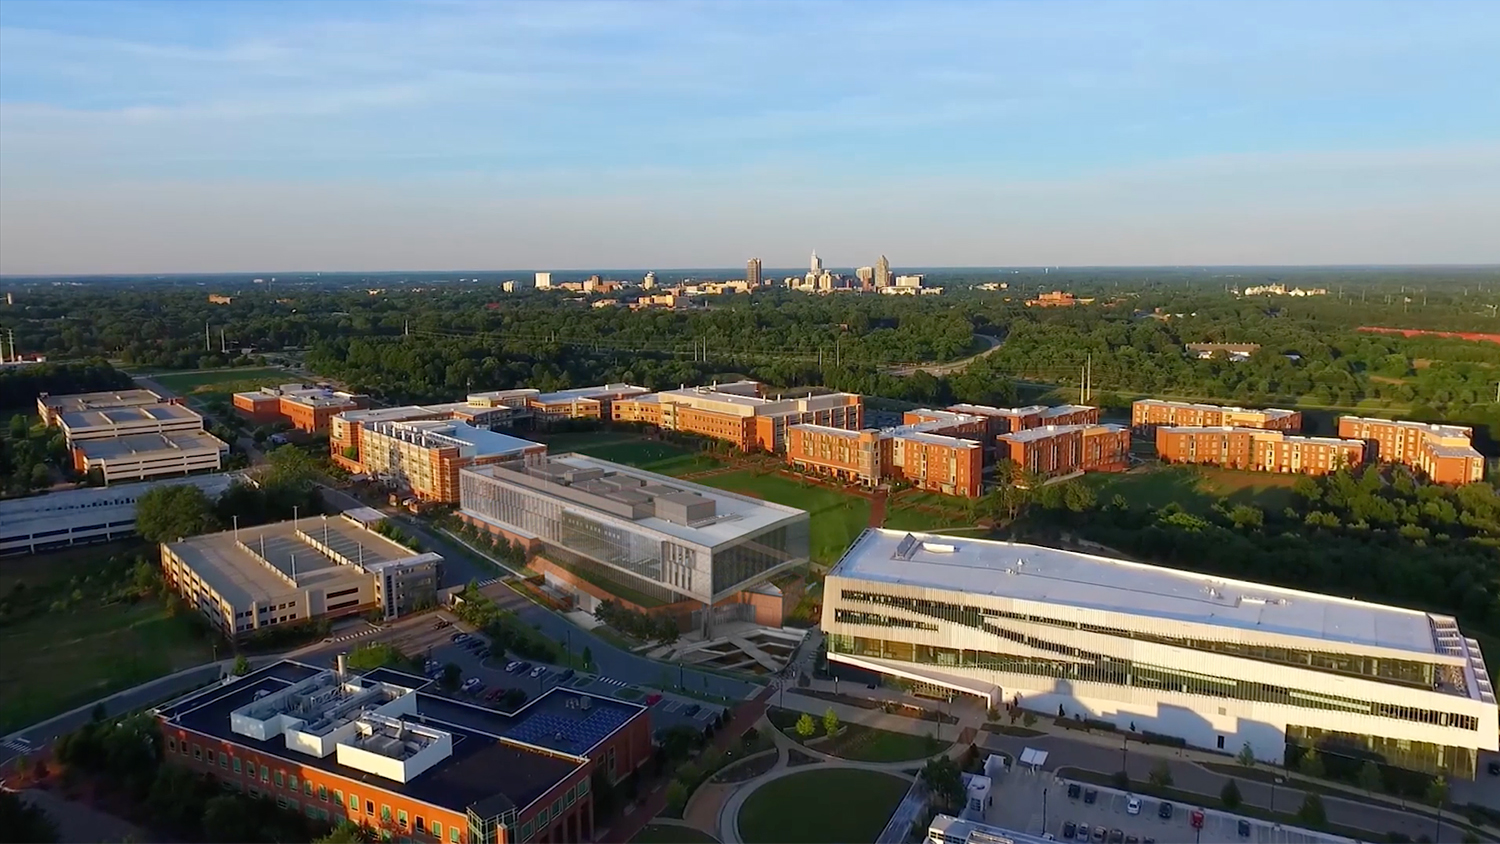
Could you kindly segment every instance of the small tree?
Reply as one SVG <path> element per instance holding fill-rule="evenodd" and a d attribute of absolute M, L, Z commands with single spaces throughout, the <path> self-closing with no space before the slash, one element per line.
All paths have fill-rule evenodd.
<path fill-rule="evenodd" d="M 839 725 L 839 717 L 830 705 L 826 710 L 822 718 L 824 729 L 826 734 L 831 737 L 838 731 Z"/>
<path fill-rule="evenodd" d="M 1161 760 L 1153 767 L 1148 776 L 1149 781 L 1155 786 L 1164 788 L 1173 785 L 1173 780 L 1169 765 L 1165 760 Z"/>
<path fill-rule="evenodd" d="M 243 676 L 249 673 L 250 667 L 248 660 L 243 654 L 236 657 L 231 673 L 235 676 Z"/>
<path fill-rule="evenodd" d="M 1325 768 L 1320 755 L 1315 749 L 1308 749 L 1298 762 L 1298 769 L 1302 774 L 1311 778 L 1321 778 L 1325 776 Z"/>
<path fill-rule="evenodd" d="M 798 735 L 805 740 L 811 737 L 816 731 L 815 722 L 809 713 L 803 713 L 797 721 L 795 725 L 795 730 Z"/>
<path fill-rule="evenodd" d="M 587 646 L 585 646 L 582 652 L 581 656 L 585 669 L 589 669 L 593 667 L 594 663 L 591 648 Z"/>
<path fill-rule="evenodd" d="M 459 687 L 462 674 L 461 668 L 457 665 L 453 663 L 448 663 L 443 666 L 439 684 L 450 691 Z"/>
<path fill-rule="evenodd" d="M 665 794 L 667 810 L 673 815 L 680 815 L 688 799 L 688 789 L 680 780 L 674 779 L 667 785 Z"/>
<path fill-rule="evenodd" d="M 1446 780 L 1443 776 L 1439 775 L 1432 780 L 1427 789 L 1425 795 L 1425 801 L 1437 807 L 1441 808 L 1447 800 L 1449 789 Z"/>
<path fill-rule="evenodd" d="M 1257 761 L 1255 753 L 1250 743 L 1245 742 L 1236 757 L 1236 761 L 1241 765 L 1248 768 L 1253 767 Z"/>
<path fill-rule="evenodd" d="M 1036 724 L 1037 718 L 1033 712 L 1025 711 L 1022 717 L 1022 722 L 1025 727 L 1030 728 Z"/>
<path fill-rule="evenodd" d="M 1242 796 L 1236 781 L 1230 778 L 1226 783 L 1222 790 L 1220 795 L 1221 801 L 1227 809 L 1233 810 L 1240 806 L 1242 802 Z"/>
<path fill-rule="evenodd" d="M 1298 819 L 1309 826 L 1320 827 L 1326 823 L 1326 811 L 1321 796 L 1315 792 L 1307 792 L 1302 803 L 1297 812 Z"/>
<path fill-rule="evenodd" d="M 1123 791 L 1130 791 L 1130 780 L 1128 772 L 1124 770 L 1118 770 L 1113 776 L 1113 783 L 1115 787 Z"/>
<path fill-rule="evenodd" d="M 1371 761 L 1366 761 L 1361 767 L 1358 774 L 1358 779 L 1360 787 L 1371 793 L 1382 789 L 1384 785 L 1383 777 L 1377 765 Z"/>

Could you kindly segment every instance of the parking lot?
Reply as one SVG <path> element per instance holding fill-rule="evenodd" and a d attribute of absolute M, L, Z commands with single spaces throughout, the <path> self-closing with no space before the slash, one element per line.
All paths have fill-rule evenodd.
<path fill-rule="evenodd" d="M 1036 835 L 1049 833 L 1060 841 L 1082 841 L 1078 831 L 1087 826 L 1090 844 L 1131 844 L 1196 842 L 1271 844 L 1330 844 L 1351 839 L 1291 828 L 1189 805 L 1173 804 L 1170 818 L 1161 817 L 1159 800 L 1109 788 L 1055 778 L 1048 772 L 1032 773 L 1024 768 L 1001 775 L 992 789 L 993 801 L 986 814 L 987 823 Z M 1133 796 L 1139 802 L 1139 814 L 1131 815 L 1127 809 Z M 1202 829 L 1195 828 L 1192 821 L 1194 811 L 1202 812 Z M 1069 785 L 1076 785 L 1078 797 L 1069 798 Z M 1241 819 L 1248 823 L 1247 835 L 1241 835 Z M 1092 804 L 1086 799 L 1090 790 L 1095 794 Z M 1073 835 L 1065 835 L 1071 822 Z"/>
<path fill-rule="evenodd" d="M 493 653 L 482 660 L 474 649 L 452 641 L 452 637 L 462 629 L 457 625 L 437 628 L 434 621 L 408 633 L 407 637 L 420 647 L 401 648 L 407 653 L 423 655 L 439 665 L 453 663 L 461 669 L 463 680 L 476 679 L 483 685 L 471 691 L 454 693 L 459 697 L 502 708 L 499 696 L 489 697 L 497 690 L 519 689 L 530 700 L 561 683 L 571 689 L 649 705 L 653 729 L 660 731 L 682 724 L 701 732 L 725 711 L 723 707 L 668 693 L 656 693 L 610 678 L 575 671 L 569 677 L 566 668 L 527 660 L 532 667 L 512 673 L 505 672 L 507 664 L 520 658 Z M 484 641 L 481 633 L 467 633 L 470 637 Z M 538 668 L 543 672 L 540 676 L 532 677 Z"/>

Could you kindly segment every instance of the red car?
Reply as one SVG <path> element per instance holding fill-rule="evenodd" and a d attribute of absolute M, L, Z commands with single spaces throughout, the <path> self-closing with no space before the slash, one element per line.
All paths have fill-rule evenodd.
<path fill-rule="evenodd" d="M 647 696 L 646 701 L 648 707 L 653 706 L 661 700 L 663 696 L 661 693 L 653 693 Z"/>
<path fill-rule="evenodd" d="M 1191 824 L 1194 829 L 1202 829 L 1204 825 L 1204 813 L 1200 810 L 1191 810 L 1190 819 Z"/>

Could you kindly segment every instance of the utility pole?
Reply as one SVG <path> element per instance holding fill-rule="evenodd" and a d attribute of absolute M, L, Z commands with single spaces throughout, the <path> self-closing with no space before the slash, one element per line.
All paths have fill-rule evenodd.
<path fill-rule="evenodd" d="M 205 321 L 205 352 L 211 352 L 211 338 L 209 321 Z"/>

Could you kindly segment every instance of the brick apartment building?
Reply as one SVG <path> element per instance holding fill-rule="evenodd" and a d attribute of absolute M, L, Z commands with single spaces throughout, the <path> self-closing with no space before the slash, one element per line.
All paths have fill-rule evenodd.
<path fill-rule="evenodd" d="M 802 423 L 858 430 L 863 424 L 863 400 L 858 394 L 834 393 L 796 397 L 767 396 L 765 385 L 749 380 L 730 383 L 665 391 L 618 401 L 613 404 L 610 418 L 615 422 L 644 424 L 667 430 L 693 434 L 728 442 L 745 453 L 759 451 L 778 453 L 785 452 L 788 428 Z"/>
<path fill-rule="evenodd" d="M 1099 471 L 1112 472 L 1125 471 L 1129 466 L 1130 431 L 1122 426 L 1099 424 L 1077 424 L 1073 425 L 1051 425 L 1023 430 L 998 437 L 999 456 L 1010 461 L 1023 470 L 1053 476 L 1083 471 Z"/>
<path fill-rule="evenodd" d="M 1160 426 L 1257 428 L 1297 433 L 1301 432 L 1302 420 L 1300 411 L 1277 409 L 1256 409 L 1144 399 L 1132 404 L 1132 428 L 1139 433 L 1149 434 Z"/>
<path fill-rule="evenodd" d="M 1066 405 L 1050 407 L 1039 405 L 1010 408 L 1005 408 L 968 404 L 956 404 L 948 407 L 947 411 L 986 418 L 988 426 L 985 438 L 988 442 L 1001 435 L 1051 425 L 1093 425 L 1100 423 L 1100 410 L 1096 407 L 1077 405 Z"/>
<path fill-rule="evenodd" d="M 621 383 L 571 389 L 535 395 L 528 400 L 536 423 L 544 427 L 561 421 L 578 419 L 607 421 L 612 418 L 611 408 L 614 403 L 650 393 L 647 388 Z"/>
<path fill-rule="evenodd" d="M 856 431 L 817 425 L 795 425 L 788 428 L 787 459 L 789 464 L 802 471 L 872 487 L 886 481 L 903 481 L 925 490 L 973 498 L 982 495 L 983 448 L 976 440 L 930 433 L 906 427 L 882 430 L 867 429 Z"/>
<path fill-rule="evenodd" d="M 1214 427 L 1159 427 L 1156 431 L 1157 454 L 1162 462 L 1210 465 L 1251 471 L 1323 475 L 1341 468 L 1360 465 L 1365 459 L 1365 444 L 1362 440 L 1298 436 L 1279 431 L 1218 426 Z"/>
<path fill-rule="evenodd" d="M 331 419 L 338 413 L 368 407 L 369 396 L 342 391 L 326 386 L 299 384 L 288 384 L 233 394 L 233 405 L 237 412 L 255 424 L 287 423 L 297 430 L 309 433 L 327 430 Z"/>
<path fill-rule="evenodd" d="M 1343 416 L 1338 419 L 1339 437 L 1364 440 L 1368 447 L 1368 460 L 1402 464 L 1422 471 L 1435 483 L 1459 485 L 1482 480 L 1485 472 L 1485 459 L 1472 445 L 1472 429 L 1465 426 L 1432 424 L 1409 421 Z"/>
<path fill-rule="evenodd" d="M 165 761 L 218 781 L 226 789 L 272 798 L 280 806 L 332 824 L 345 819 L 369 829 L 381 839 L 447 844 L 487 844 L 580 842 L 596 838 L 592 781 L 596 774 L 612 784 L 621 781 L 648 760 L 652 751 L 649 713 L 644 706 L 555 686 L 512 714 L 446 697 L 428 679 L 385 668 L 359 675 L 283 660 L 248 674 L 232 684 L 201 691 L 155 709 L 165 740 Z"/>

